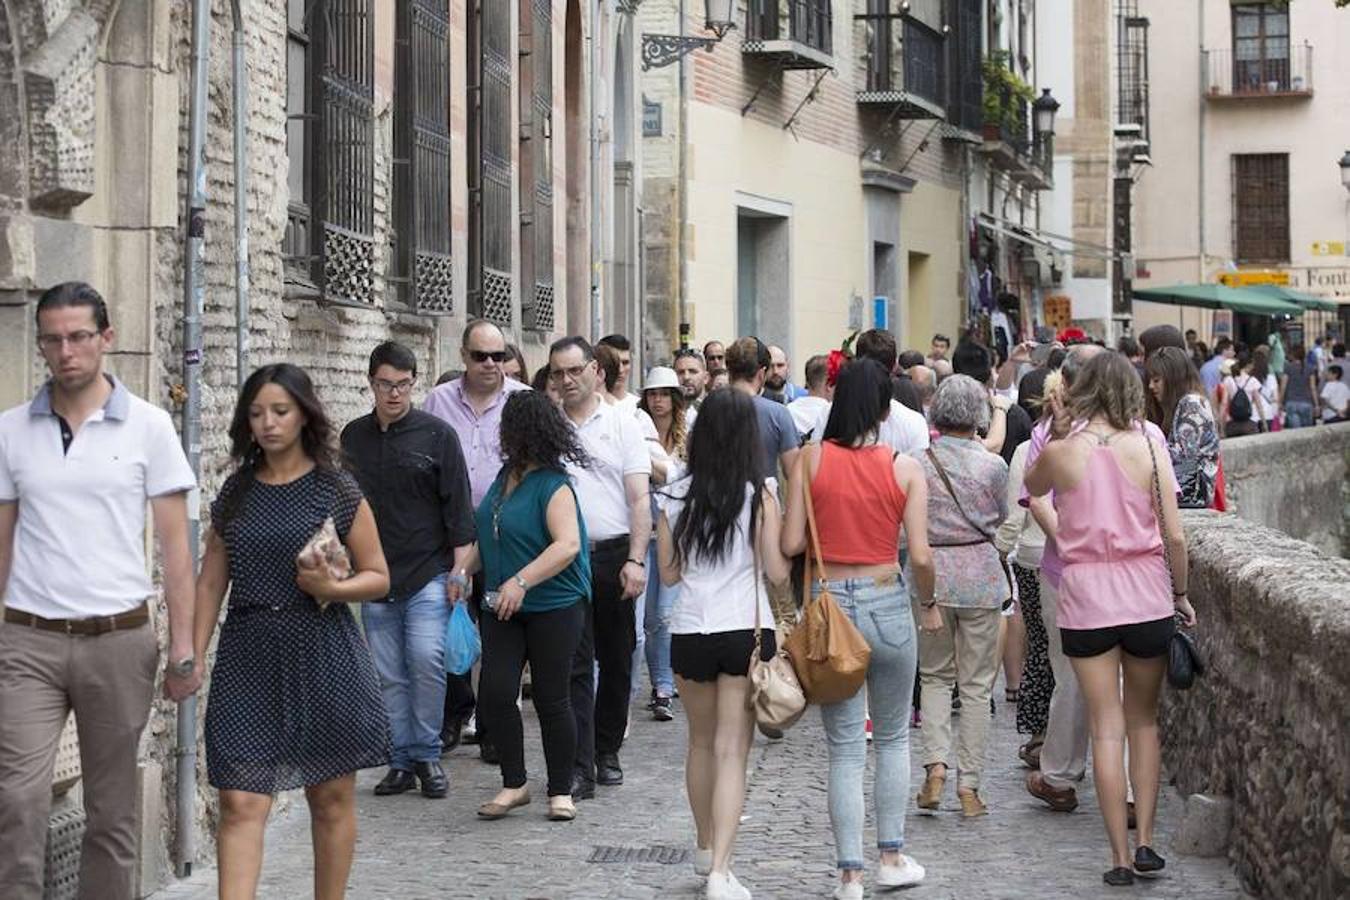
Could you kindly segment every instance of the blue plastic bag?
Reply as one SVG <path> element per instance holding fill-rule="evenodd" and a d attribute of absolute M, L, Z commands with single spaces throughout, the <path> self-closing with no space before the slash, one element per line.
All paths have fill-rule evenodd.
<path fill-rule="evenodd" d="M 465 602 L 455 603 L 447 624 L 445 638 L 445 669 L 449 674 L 462 675 L 468 673 L 481 654 L 481 640 L 477 629 L 470 617 Z"/>

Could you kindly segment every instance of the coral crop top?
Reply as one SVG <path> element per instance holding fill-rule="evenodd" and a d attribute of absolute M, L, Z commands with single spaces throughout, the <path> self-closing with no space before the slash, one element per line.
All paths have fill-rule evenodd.
<path fill-rule="evenodd" d="M 821 442 L 821 459 L 812 480 L 811 491 L 824 562 L 857 565 L 877 565 L 898 562 L 899 537 L 907 496 L 896 483 L 893 468 L 894 451 L 888 446 L 876 445 L 859 448 L 846 448 L 830 441 Z"/>

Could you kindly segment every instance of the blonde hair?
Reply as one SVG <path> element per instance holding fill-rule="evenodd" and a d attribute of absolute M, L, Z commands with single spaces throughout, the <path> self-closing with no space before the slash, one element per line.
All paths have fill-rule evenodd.
<path fill-rule="evenodd" d="M 1129 430 L 1144 416 L 1144 387 L 1142 379 L 1128 358 L 1116 352 L 1106 351 L 1095 355 L 1086 362 L 1076 375 L 1067 395 L 1067 407 L 1074 421 L 1086 421 L 1095 416 L 1102 416 L 1114 429 Z"/>

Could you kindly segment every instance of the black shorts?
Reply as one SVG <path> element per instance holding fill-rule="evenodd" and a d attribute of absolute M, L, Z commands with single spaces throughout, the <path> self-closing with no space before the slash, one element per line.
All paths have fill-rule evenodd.
<path fill-rule="evenodd" d="M 1140 623 L 1094 629 L 1059 629 L 1064 656 L 1082 658 L 1102 654 L 1119 645 L 1125 653 L 1138 658 L 1152 658 L 1165 655 L 1168 651 L 1170 641 L 1175 631 L 1175 619 L 1171 616 L 1161 619 Z"/>
<path fill-rule="evenodd" d="M 689 680 L 703 682 L 715 681 L 720 674 L 743 677 L 748 675 L 750 658 L 754 648 L 754 629 L 707 634 L 671 634 L 671 667 L 676 675 Z M 774 629 L 761 629 L 761 660 L 771 660 L 776 652 L 776 635 Z"/>

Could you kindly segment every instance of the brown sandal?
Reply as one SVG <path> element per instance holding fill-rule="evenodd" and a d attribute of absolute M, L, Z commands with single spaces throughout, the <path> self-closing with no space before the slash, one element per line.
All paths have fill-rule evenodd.
<path fill-rule="evenodd" d="M 479 817 L 486 820 L 495 820 L 503 818 L 511 811 L 516 808 L 528 805 L 532 801 L 527 790 L 518 800 L 507 804 L 500 804 L 494 801 L 482 804 L 477 811 Z"/>

